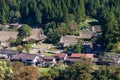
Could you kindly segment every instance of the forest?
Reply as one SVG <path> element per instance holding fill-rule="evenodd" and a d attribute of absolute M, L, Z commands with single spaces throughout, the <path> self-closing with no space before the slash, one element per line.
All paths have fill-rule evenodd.
<path fill-rule="evenodd" d="M 63 35 L 70 34 L 78 35 L 78 32 L 73 33 L 69 28 L 69 25 L 73 25 L 76 27 L 73 29 L 78 29 L 79 27 L 77 26 L 80 22 L 85 21 L 87 17 L 95 18 L 95 19 L 99 20 L 100 25 L 102 25 L 103 32 L 102 36 L 103 35 L 101 39 L 102 39 L 103 45 L 105 51 L 116 51 L 116 47 L 119 43 L 120 39 L 120 34 L 119 29 L 120 31 L 120 24 L 119 26 L 120 20 L 120 0 L 0 0 L 0 23 L 4 25 L 9 23 L 13 22 L 14 17 L 15 18 L 19 19 L 20 24 L 21 23 L 28 24 L 33 27 L 31 28 L 39 27 L 43 29 L 45 33 L 48 37 L 47 42 L 56 44 L 61 36 Z"/>

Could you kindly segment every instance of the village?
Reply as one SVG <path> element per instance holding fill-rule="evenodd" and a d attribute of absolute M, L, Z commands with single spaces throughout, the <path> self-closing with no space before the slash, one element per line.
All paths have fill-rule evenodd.
<path fill-rule="evenodd" d="M 31 34 L 30 36 L 22 40 L 25 40 L 23 41 L 29 40 L 31 39 L 35 41 L 35 43 L 32 43 L 29 52 L 28 52 L 25 50 L 24 50 L 20 52 L 17 49 L 17 47 L 11 47 L 10 44 L 9 40 L 10 38 L 17 39 L 19 33 L 14 29 L 19 29 L 22 25 L 23 24 L 13 23 L 9 23 L 11 24 L 7 25 L 7 28 L 0 31 L 0 40 L 1 44 L 0 49 L 0 58 L 3 59 L 8 59 L 12 62 L 14 61 L 18 61 L 24 63 L 24 65 L 31 65 L 41 67 L 46 67 L 46 66 L 50 67 L 54 67 L 56 64 L 61 63 L 61 65 L 59 66 L 71 65 L 74 63 L 79 62 L 81 58 L 86 58 L 90 59 L 93 63 L 98 64 L 103 64 L 107 65 L 112 63 L 113 64 L 119 64 L 120 61 L 119 57 L 120 55 L 114 55 L 113 53 L 105 55 L 102 57 L 102 61 L 99 57 L 100 54 L 102 54 L 102 44 L 100 40 L 102 33 L 102 28 L 101 26 L 97 24 L 90 26 L 83 26 L 80 31 L 79 34 L 79 36 L 71 35 L 61 36 L 59 43 L 60 44 L 56 46 L 56 45 L 45 43 L 44 42 L 47 37 L 44 33 L 42 29 L 40 28 L 32 29 Z M 64 48 L 69 46 L 74 45 L 80 41 L 81 42 L 82 48 L 82 53 L 74 53 L 72 49 L 70 48 L 66 51 L 65 52 Z M 72 25 L 71 28 L 74 32 L 74 25 Z M 1 27 L 2 29 L 2 24 Z"/>
<path fill-rule="evenodd" d="M 120 0 L 0 0 L 0 80 L 120 80 L 120 24 L 119 26 L 120 20 Z"/>

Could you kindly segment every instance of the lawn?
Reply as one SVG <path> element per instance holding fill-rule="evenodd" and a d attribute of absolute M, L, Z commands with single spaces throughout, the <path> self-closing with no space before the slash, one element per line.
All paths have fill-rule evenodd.
<path fill-rule="evenodd" d="M 54 54 L 47 52 L 43 54 L 46 56 L 53 56 Z"/>
<path fill-rule="evenodd" d="M 8 47 L 10 48 L 6 48 L 9 50 L 16 50 L 16 47 Z"/>

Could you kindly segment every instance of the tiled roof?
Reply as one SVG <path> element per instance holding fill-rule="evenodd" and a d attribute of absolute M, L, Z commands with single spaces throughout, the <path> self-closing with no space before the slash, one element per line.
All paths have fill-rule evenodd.
<path fill-rule="evenodd" d="M 44 61 L 42 57 L 39 57 L 38 63 L 39 62 Z"/>
<path fill-rule="evenodd" d="M 86 54 L 85 57 L 88 58 L 93 58 L 94 56 L 94 54 Z"/>
<path fill-rule="evenodd" d="M 75 53 L 74 53 L 69 57 L 74 58 L 86 57 L 85 56 L 85 54 Z"/>
<path fill-rule="evenodd" d="M 79 62 L 81 60 L 79 59 L 68 58 L 64 61 L 75 62 Z"/>
<path fill-rule="evenodd" d="M 20 60 L 21 58 L 22 57 L 27 55 L 25 54 L 15 54 L 17 55 L 13 55 L 12 60 Z"/>
<path fill-rule="evenodd" d="M 34 54 L 26 54 L 26 55 L 21 57 L 21 59 L 30 60 L 36 59 L 34 58 L 38 55 Z"/>
<path fill-rule="evenodd" d="M 62 53 L 57 53 L 56 52 L 55 57 L 63 58 L 68 54 Z"/>
<path fill-rule="evenodd" d="M 44 56 L 44 60 L 51 61 L 55 58 L 51 56 Z"/>
<path fill-rule="evenodd" d="M 32 60 L 38 55 L 34 54 L 30 54 L 24 53 L 19 53 L 21 54 L 17 54 L 12 57 L 12 60 L 21 60 L 19 59 L 24 60 Z"/>
<path fill-rule="evenodd" d="M 69 57 L 72 58 L 81 58 L 81 57 L 93 59 L 94 58 L 94 54 L 82 54 L 78 53 L 74 53 Z"/>
<path fill-rule="evenodd" d="M 16 51 L 3 49 L 0 49 L 0 54 L 17 54 L 19 52 Z"/>

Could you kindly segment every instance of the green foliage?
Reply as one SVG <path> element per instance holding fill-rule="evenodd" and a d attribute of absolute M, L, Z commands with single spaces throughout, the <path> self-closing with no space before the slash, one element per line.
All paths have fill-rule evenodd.
<path fill-rule="evenodd" d="M 38 80 L 39 74 L 38 68 L 33 66 L 24 66 L 24 64 L 20 62 L 15 62 L 11 63 L 12 64 L 8 67 L 11 67 L 14 73 L 9 79 L 10 80 Z"/>
<path fill-rule="evenodd" d="M 32 47 L 31 48 L 31 44 L 26 44 L 25 49 L 29 54 L 29 50 L 30 51 Z"/>
<path fill-rule="evenodd" d="M 9 41 L 10 45 L 10 46 L 14 46 L 15 44 L 15 39 L 11 37 L 10 37 L 8 41 Z"/>
<path fill-rule="evenodd" d="M 69 32 L 69 30 L 66 24 L 65 23 L 61 23 L 58 28 L 59 35 L 60 33 L 62 37 L 63 36 L 64 36 L 68 34 Z"/>
<path fill-rule="evenodd" d="M 74 64 L 73 65 L 68 67 L 65 72 L 64 74 L 63 72 L 63 75 L 65 79 L 63 80 L 92 80 L 93 75 L 92 77 L 91 72 L 92 74 L 91 70 L 92 72 L 92 65 L 93 65 L 90 60 L 85 59 L 81 59 L 80 62 L 78 62 Z"/>
<path fill-rule="evenodd" d="M 0 61 L 0 80 L 8 80 L 8 79 L 12 74 L 13 72 L 11 68 L 6 65 L 8 64 L 4 61 Z"/>
<path fill-rule="evenodd" d="M 65 52 L 66 51 L 71 48 L 72 50 L 73 48 L 73 52 L 76 53 L 81 53 L 83 48 L 82 49 L 82 45 L 80 41 L 78 41 L 75 45 L 71 45 L 69 46 L 64 48 Z"/>
<path fill-rule="evenodd" d="M 25 23 L 36 26 L 36 25 L 42 27 L 47 35 L 51 37 L 48 37 L 47 41 L 52 43 L 56 43 L 58 42 L 61 35 L 71 34 L 71 31 L 68 30 L 68 23 L 72 21 L 74 21 L 78 24 L 81 22 L 85 21 L 87 15 L 88 16 L 95 18 L 99 20 L 103 27 L 103 40 L 104 44 L 103 44 L 106 51 L 110 51 L 112 48 L 115 43 L 116 45 L 116 42 L 120 41 L 119 34 L 120 34 L 119 30 L 120 26 L 117 24 L 120 23 L 120 4 L 120 0 L 61 0 L 63 1 L 57 0 L 27 0 L 25 3 L 24 0 L 0 0 L 0 23 L 2 24 L 6 24 L 10 22 L 12 22 L 13 19 L 16 18 L 20 20 L 20 23 Z M 19 35 L 23 37 L 30 36 L 27 34 L 28 35 L 24 34 L 25 35 L 20 34 Z M 61 23 L 65 23 L 66 25 L 66 27 L 61 26 Z M 55 22 L 54 23 L 56 24 L 51 24 L 51 23 Z M 48 25 L 48 26 L 46 28 L 46 25 Z M 50 24 L 50 27 L 48 24 Z M 50 29 L 52 30 L 49 30 Z M 61 33 L 63 34 L 60 34 Z M 54 38 L 56 39 L 53 39 Z"/>
<path fill-rule="evenodd" d="M 78 41 L 74 47 L 74 52 L 77 53 L 81 53 L 82 51 L 82 44 Z"/>
<path fill-rule="evenodd" d="M 60 39 L 60 35 L 57 29 L 55 28 L 57 27 L 55 22 L 51 22 L 53 23 L 49 23 L 46 27 L 46 32 L 45 30 L 47 37 L 46 42 L 55 44 L 58 43 L 59 39 Z M 48 29 L 47 30 L 47 28 L 48 28 Z"/>
<path fill-rule="evenodd" d="M 110 51 L 113 47 L 114 45 L 115 44 L 120 40 L 119 33 L 120 35 L 119 31 L 120 27 L 119 29 L 118 23 L 115 18 L 115 17 L 114 13 L 110 12 L 109 15 L 105 16 L 107 17 L 106 20 L 106 27 L 104 28 L 105 30 L 104 29 L 105 33 L 105 41 L 108 41 L 106 42 L 107 46 L 106 44 L 106 50 Z"/>
<path fill-rule="evenodd" d="M 25 43 L 29 44 L 35 44 L 37 42 L 33 39 L 28 39 L 30 40 Z"/>
<path fill-rule="evenodd" d="M 119 71 L 120 67 L 115 65 L 110 65 L 112 66 L 107 66 L 99 67 L 101 68 L 97 70 L 93 73 L 94 75 L 94 76 L 93 80 L 119 80 L 120 79 L 119 76 Z"/>
<path fill-rule="evenodd" d="M 52 79 L 54 79 L 59 76 L 59 70 L 58 70 L 54 68 L 48 71 L 48 72 L 51 76 Z"/>
<path fill-rule="evenodd" d="M 9 8 L 5 1 L 6 0 L 0 0 L 0 23 L 2 24 L 6 24 L 8 20 L 9 16 Z"/>
<path fill-rule="evenodd" d="M 21 26 L 18 30 L 19 33 L 18 36 L 24 39 L 25 38 L 29 37 L 31 34 L 32 28 L 31 27 L 27 25 L 25 25 Z"/>
<path fill-rule="evenodd" d="M 17 45 L 21 45 L 23 38 L 21 37 L 17 37 L 15 44 Z"/>
<path fill-rule="evenodd" d="M 111 52 L 114 52 L 119 54 L 120 52 L 120 42 L 118 42 L 113 45 L 112 46 Z"/>
<path fill-rule="evenodd" d="M 17 48 L 17 50 L 20 54 L 23 50 L 23 46 L 22 45 L 18 45 Z"/>

